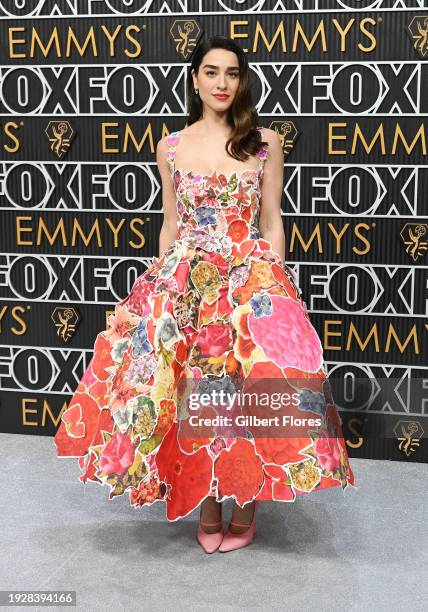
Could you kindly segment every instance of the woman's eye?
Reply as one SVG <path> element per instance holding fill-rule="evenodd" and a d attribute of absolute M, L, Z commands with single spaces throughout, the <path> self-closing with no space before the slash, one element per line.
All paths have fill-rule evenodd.
<path fill-rule="evenodd" d="M 231 76 L 235 78 L 239 76 L 239 74 L 237 73 L 229 73 L 229 76 Z M 206 75 L 211 76 L 209 75 L 213 75 L 216 73 L 213 71 L 208 71 L 207 70 Z"/>

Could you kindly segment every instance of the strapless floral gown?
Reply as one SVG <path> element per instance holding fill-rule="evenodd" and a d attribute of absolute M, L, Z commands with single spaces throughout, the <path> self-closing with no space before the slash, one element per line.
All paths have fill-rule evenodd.
<path fill-rule="evenodd" d="M 131 506 L 140 508 L 164 500 L 167 520 L 174 521 L 189 514 L 210 494 L 220 500 L 233 497 L 241 506 L 255 499 L 293 502 L 299 495 L 331 487 L 355 485 L 338 416 L 323 363 L 323 350 L 290 267 L 284 266 L 268 241 L 261 239 L 258 224 L 266 149 L 259 149 L 259 167 L 225 175 L 217 172 L 205 177 L 188 170 L 175 168 L 175 149 L 180 132 L 173 132 L 168 139 L 168 160 L 176 191 L 179 229 L 178 238 L 136 280 L 129 295 L 117 304 L 108 319 L 108 328 L 97 335 L 91 361 L 62 416 L 55 438 L 57 456 L 78 458 L 82 483 L 93 482 L 109 486 L 109 499 L 128 493 Z M 300 399 L 292 414 L 321 419 L 321 425 L 307 429 L 305 435 L 292 435 L 279 425 L 264 429 L 253 427 L 255 421 L 232 419 L 233 427 L 194 424 L 194 412 L 188 408 L 189 393 L 211 388 L 244 390 L 254 384 L 259 391 L 264 382 L 268 386 L 277 383 Z M 215 423 L 216 405 L 204 406 L 198 414 L 210 415 L 209 425 Z M 281 418 L 291 412 L 290 405 L 275 412 Z M 237 414 L 235 404 L 226 414 Z"/>

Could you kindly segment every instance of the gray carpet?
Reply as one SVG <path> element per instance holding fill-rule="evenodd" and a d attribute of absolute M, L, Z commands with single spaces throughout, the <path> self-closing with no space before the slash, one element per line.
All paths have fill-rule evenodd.
<path fill-rule="evenodd" d="M 198 511 L 177 522 L 166 522 L 164 502 L 138 510 L 129 505 L 127 495 L 108 501 L 108 488 L 94 483 L 83 484 L 78 481 L 79 470 L 75 459 L 56 458 L 53 439 L 47 437 L 0 434 L 1 472 L 0 510 L 2 519 L 0 567 L 0 588 L 4 590 L 33 589 L 68 589 L 77 591 L 77 609 L 82 611 L 147 610 L 243 610 L 330 611 L 334 610 L 383 611 L 408 610 L 428 610 L 427 464 L 350 459 L 359 490 L 334 488 L 299 497 L 295 503 L 261 502 L 257 517 L 257 532 L 253 545 L 238 551 L 206 555 L 195 539 Z M 225 519 L 230 518 L 230 500 L 226 505 Z"/>

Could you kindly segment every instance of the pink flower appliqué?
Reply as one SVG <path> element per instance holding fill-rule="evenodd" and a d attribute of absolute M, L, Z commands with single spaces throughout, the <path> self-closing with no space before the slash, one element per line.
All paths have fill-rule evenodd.
<path fill-rule="evenodd" d="M 121 432 L 116 432 L 105 447 L 100 457 L 99 465 L 102 471 L 108 474 L 114 473 L 120 475 L 122 474 L 133 464 L 134 460 L 135 449 L 129 437 Z"/>
<path fill-rule="evenodd" d="M 229 326 L 226 324 L 210 324 L 202 328 L 195 342 L 205 356 L 222 356 L 230 349 L 231 341 L 231 334 Z"/>
<path fill-rule="evenodd" d="M 285 296 L 271 295 L 272 315 L 256 318 L 254 312 L 248 314 L 248 328 L 255 344 L 262 348 L 268 358 L 275 362 L 280 368 L 293 367 L 310 372 L 316 372 L 322 364 L 322 347 L 318 335 L 310 322 L 305 316 L 301 303 Z"/>
<path fill-rule="evenodd" d="M 331 471 L 340 466 L 340 452 L 336 438 L 331 437 L 331 433 L 326 435 L 321 436 L 315 443 L 315 451 L 319 462 L 322 468 Z"/>

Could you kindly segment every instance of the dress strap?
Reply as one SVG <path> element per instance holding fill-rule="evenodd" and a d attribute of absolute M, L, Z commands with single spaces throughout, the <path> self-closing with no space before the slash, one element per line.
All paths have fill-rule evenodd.
<path fill-rule="evenodd" d="M 267 150 L 264 145 L 262 145 L 257 154 L 259 158 L 259 168 L 262 170 L 264 166 L 264 163 L 266 159 L 267 155 Z M 256 127 L 259 132 L 262 140 L 263 140 L 263 128 L 261 127 Z"/>
<path fill-rule="evenodd" d="M 167 156 L 167 160 L 170 170 L 171 176 L 174 177 L 175 166 L 176 148 L 179 138 L 179 130 L 178 130 L 171 133 L 166 139 L 168 147 Z"/>

